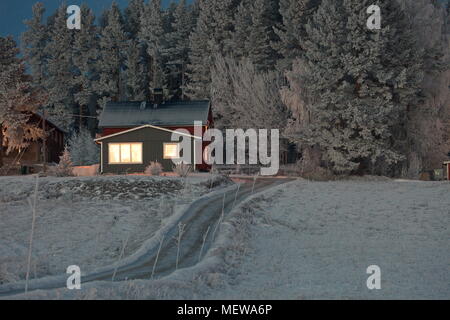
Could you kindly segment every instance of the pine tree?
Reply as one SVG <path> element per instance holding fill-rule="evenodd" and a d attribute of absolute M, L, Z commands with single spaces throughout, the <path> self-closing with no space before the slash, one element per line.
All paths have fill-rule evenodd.
<path fill-rule="evenodd" d="M 36 112 L 39 106 L 45 102 L 45 97 L 40 90 L 33 87 L 29 76 L 25 74 L 25 66 L 23 61 L 17 57 L 19 50 L 14 40 L 10 37 L 4 38 L 0 37 L 0 167 L 3 167 L 3 147 L 5 143 L 9 146 L 7 152 L 18 149 L 25 148 L 29 143 L 43 137 L 43 133 L 41 129 L 34 124 L 30 124 L 28 121 L 33 112 Z"/>
<path fill-rule="evenodd" d="M 50 29 L 50 40 L 45 49 L 48 59 L 48 63 L 47 74 L 44 80 L 45 86 L 48 93 L 48 102 L 51 119 L 67 130 L 72 123 L 72 118 L 71 114 L 73 114 L 75 105 L 74 99 L 75 85 L 73 79 L 73 75 L 74 68 L 72 56 L 74 33 L 67 28 L 67 20 L 66 15 L 67 5 L 61 5 L 57 11 Z"/>
<path fill-rule="evenodd" d="M 24 22 L 28 29 L 22 34 L 21 39 L 22 51 L 29 67 L 33 79 L 33 83 L 41 88 L 44 88 L 44 80 L 46 76 L 47 61 L 48 55 L 47 57 L 46 47 L 50 39 L 49 36 L 49 30 L 43 20 L 44 18 L 45 9 L 43 3 L 37 2 L 33 7 L 33 15 L 31 19 Z"/>
<path fill-rule="evenodd" d="M 250 28 L 248 43 L 248 56 L 257 69 L 263 71 L 272 70 L 279 58 L 279 54 L 273 49 L 272 44 L 278 40 L 273 28 L 279 19 L 277 4 L 275 0 L 255 0 L 252 5 L 251 10 L 251 18 L 252 24 Z"/>
<path fill-rule="evenodd" d="M 248 0 L 243 0 L 238 6 L 235 18 L 235 29 L 232 40 L 234 49 L 233 51 L 233 55 L 236 59 L 240 59 L 244 57 L 248 57 L 249 51 L 249 42 L 251 26 L 252 26 L 251 7 L 252 1 Z"/>
<path fill-rule="evenodd" d="M 273 48 L 283 57 L 278 62 L 278 68 L 281 72 L 291 67 L 293 59 L 301 57 L 302 52 L 302 48 L 305 44 L 307 34 L 305 28 L 308 21 L 312 16 L 319 4 L 321 0 L 280 0 L 280 6 L 279 10 L 282 17 L 282 22 L 274 29 L 280 41 L 273 43 Z"/>
<path fill-rule="evenodd" d="M 127 7 L 124 12 L 125 29 L 130 39 L 137 39 L 139 32 L 141 28 L 141 18 L 144 12 L 144 0 L 129 0 L 129 3 Z"/>
<path fill-rule="evenodd" d="M 220 1 L 214 0 L 216 1 L 211 1 L 212 5 L 211 9 L 213 26 L 212 32 L 213 40 L 212 45 L 212 49 L 214 54 L 219 53 L 227 56 L 231 54 L 233 49 L 232 37 L 235 30 L 234 28 L 235 22 L 234 18 L 236 14 L 238 6 L 241 0 L 224 0 Z"/>
<path fill-rule="evenodd" d="M 183 93 L 186 75 L 186 71 L 189 59 L 189 38 L 193 30 L 193 17 L 186 4 L 186 0 L 180 0 L 173 12 L 173 18 L 171 22 L 171 31 L 167 36 L 167 40 L 170 45 L 166 51 L 168 58 L 168 64 L 170 71 L 170 78 L 171 82 L 170 89 L 173 93 L 173 97 L 180 97 L 184 100 L 184 93 Z"/>
<path fill-rule="evenodd" d="M 163 52 L 166 47 L 164 24 L 161 6 L 161 0 L 153 0 L 145 6 L 144 13 L 141 18 L 141 28 L 139 37 L 146 49 L 148 57 L 149 73 L 149 89 L 158 88 L 165 88 L 167 84 L 166 65 L 166 61 Z"/>
<path fill-rule="evenodd" d="M 125 8 L 125 13 L 124 17 L 127 40 L 127 46 L 125 51 L 123 81 L 124 81 L 125 99 L 135 101 L 147 100 L 149 95 L 148 92 L 148 75 L 147 54 L 139 36 L 141 28 L 141 21 L 144 14 L 145 4 L 143 0 L 130 0 L 127 8 Z"/>
<path fill-rule="evenodd" d="M 299 75 L 302 79 L 312 120 L 305 133 L 308 143 L 318 145 L 322 148 L 324 159 L 335 172 L 344 173 L 359 171 L 388 174 L 395 174 L 394 168 L 404 159 L 405 150 L 404 146 L 405 134 L 404 130 L 406 110 L 412 104 L 420 90 L 420 83 L 422 79 L 420 51 L 410 49 L 415 47 L 414 35 L 408 27 L 404 14 L 395 2 L 389 0 L 377 1 L 383 13 L 383 25 L 381 30 L 370 31 L 366 26 L 367 17 L 366 10 L 374 1 L 364 0 L 323 0 L 318 10 L 306 28 L 308 35 L 304 56 L 306 71 L 304 75 Z"/>
<path fill-rule="evenodd" d="M 107 25 L 101 30 L 100 39 L 100 55 L 97 67 L 100 76 L 96 88 L 97 93 L 102 97 L 99 101 L 100 108 L 103 108 L 108 101 L 119 101 L 123 98 L 122 70 L 124 63 L 124 55 L 127 42 L 122 16 L 119 8 L 116 2 L 113 3 L 107 14 Z"/>
<path fill-rule="evenodd" d="M 87 114 L 93 116 L 97 114 L 89 112 L 89 105 L 96 97 L 94 89 L 95 80 L 98 74 L 96 68 L 99 51 L 98 44 L 98 37 L 97 28 L 95 24 L 95 17 L 92 11 L 86 5 L 82 5 L 81 10 L 82 21 L 81 30 L 74 30 L 74 46 L 72 50 L 73 56 L 73 61 L 76 71 L 74 78 L 74 83 L 76 86 L 75 101 L 79 107 L 79 112 L 80 116 L 84 115 L 88 110 Z M 80 127 L 81 125 L 81 117 L 80 119 Z"/>
<path fill-rule="evenodd" d="M 211 14 L 208 9 L 209 9 L 205 1 L 199 0 L 199 15 L 196 27 L 190 38 L 190 56 L 189 58 L 190 62 L 188 74 L 189 82 L 186 89 L 186 93 L 190 98 L 197 99 L 206 98 L 209 94 L 210 75 L 211 57 L 211 52 L 209 43 L 210 39 L 209 40 L 210 29 L 212 29 L 210 20 Z"/>
<path fill-rule="evenodd" d="M 146 100 L 147 96 L 148 88 L 146 87 L 145 74 L 146 71 L 145 66 L 142 60 L 142 51 L 137 42 L 132 39 L 129 40 L 129 45 L 126 51 L 125 68 L 124 75 L 125 87 L 125 91 L 126 99 L 130 101 L 142 101 Z"/>
<path fill-rule="evenodd" d="M 234 30 L 234 18 L 238 5 L 239 1 L 235 0 L 199 0 L 199 15 L 195 29 L 190 38 L 190 63 L 188 71 L 189 82 L 187 86 L 187 95 L 192 98 L 201 99 L 207 98 L 210 94 L 211 72 L 211 68 L 213 65 L 213 56 L 218 53 L 225 55 L 230 55 L 233 50 L 233 43 L 232 39 Z"/>

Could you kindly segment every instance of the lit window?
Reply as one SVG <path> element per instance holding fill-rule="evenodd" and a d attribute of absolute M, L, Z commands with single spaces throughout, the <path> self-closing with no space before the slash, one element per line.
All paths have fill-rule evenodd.
<path fill-rule="evenodd" d="M 179 157 L 179 144 L 177 143 L 165 143 L 163 153 L 164 151 L 164 159 L 178 159 Z"/>
<path fill-rule="evenodd" d="M 132 162 L 136 162 L 142 163 L 142 144 L 140 143 L 138 144 L 131 144 L 131 156 Z"/>
<path fill-rule="evenodd" d="M 109 144 L 109 163 L 120 163 L 120 145 L 118 144 Z"/>
<path fill-rule="evenodd" d="M 210 158 L 210 147 L 209 145 L 204 148 L 203 159 L 203 161 L 208 164 L 209 164 Z"/>
<path fill-rule="evenodd" d="M 143 163 L 142 154 L 142 147 L 143 147 L 142 143 L 109 143 L 109 164 L 139 164 Z"/>

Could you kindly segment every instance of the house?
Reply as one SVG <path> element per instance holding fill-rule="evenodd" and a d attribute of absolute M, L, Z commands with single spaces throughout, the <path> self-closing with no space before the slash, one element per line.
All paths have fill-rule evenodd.
<path fill-rule="evenodd" d="M 202 142 L 200 135 L 195 136 L 195 122 L 201 122 L 201 136 L 208 128 L 213 126 L 213 119 L 210 102 L 205 100 L 199 101 L 186 101 L 164 102 L 156 98 L 156 102 L 111 102 L 106 105 L 100 117 L 99 126 L 101 131 L 100 136 L 95 141 L 101 145 L 101 160 L 100 169 L 101 173 L 110 173 L 114 174 L 127 173 L 139 173 L 144 171 L 151 161 L 156 161 L 162 164 L 164 171 L 173 171 L 173 159 L 178 157 L 180 144 L 172 141 L 171 136 L 178 129 L 186 129 L 187 133 L 179 135 L 191 140 L 192 149 L 191 154 L 191 164 L 195 163 L 196 153 L 192 151 L 198 143 L 202 143 L 202 155 L 208 143 Z M 207 171 L 211 167 L 202 161 L 202 164 L 196 164 L 196 170 Z"/>
<path fill-rule="evenodd" d="M 36 127 L 45 128 L 47 135 L 45 142 L 45 149 L 44 146 L 44 141 L 40 139 L 36 141 L 31 141 L 26 148 L 20 150 L 12 151 L 3 155 L 3 159 L 5 166 L 10 172 L 13 168 L 22 167 L 34 168 L 35 171 L 39 171 L 39 166 L 45 161 L 48 163 L 58 163 L 60 157 L 64 150 L 64 141 L 66 132 L 55 124 L 47 119 L 46 118 L 44 126 L 44 119 L 42 115 L 38 113 L 33 113 L 27 122 L 36 126 Z M 4 150 L 6 150 L 8 146 L 4 146 Z"/>

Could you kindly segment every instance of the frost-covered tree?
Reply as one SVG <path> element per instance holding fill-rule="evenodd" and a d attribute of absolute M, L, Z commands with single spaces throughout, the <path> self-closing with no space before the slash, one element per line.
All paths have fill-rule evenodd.
<path fill-rule="evenodd" d="M 126 50 L 125 69 L 124 73 L 125 89 L 125 95 L 127 100 L 132 101 L 141 101 L 146 100 L 148 89 L 146 85 L 146 79 L 145 74 L 146 70 L 143 59 L 141 47 L 132 39 L 130 39 L 128 47 Z"/>
<path fill-rule="evenodd" d="M 86 128 L 81 128 L 81 130 L 70 138 L 68 142 L 68 150 L 70 154 L 71 160 L 74 165 L 83 166 L 87 165 L 91 165 L 99 163 L 99 159 L 100 151 L 91 134 Z"/>
<path fill-rule="evenodd" d="M 190 47 L 189 39 L 194 27 L 194 20 L 191 12 L 186 4 L 186 0 L 180 0 L 173 11 L 173 17 L 171 21 L 171 32 L 167 34 L 167 40 L 169 45 L 166 51 L 168 59 L 168 68 L 170 71 L 170 88 L 174 96 L 184 98 L 184 88 L 187 68 L 189 60 L 189 45 Z"/>
<path fill-rule="evenodd" d="M 63 153 L 60 157 L 59 163 L 54 167 L 53 171 L 56 176 L 60 177 L 64 177 L 73 176 L 73 164 L 72 162 L 70 153 L 67 146 L 66 147 Z"/>
<path fill-rule="evenodd" d="M 97 26 L 95 24 L 95 17 L 91 9 L 89 9 L 86 5 L 82 5 L 81 10 L 82 21 L 81 30 L 74 30 L 74 45 L 72 50 L 73 62 L 76 69 L 74 77 L 74 84 L 76 85 L 75 102 L 78 104 L 80 116 L 87 114 L 92 116 L 96 115 L 96 111 L 94 107 L 89 108 L 92 104 L 91 102 L 96 99 L 96 95 L 94 89 L 95 82 L 98 75 L 97 69 L 98 57 L 99 54 Z"/>
<path fill-rule="evenodd" d="M 420 103 L 408 109 L 407 131 L 408 139 L 408 161 L 405 166 L 405 173 L 408 177 L 417 178 L 422 171 L 439 168 L 450 150 L 450 89 L 450 45 L 450 30 L 448 26 L 449 17 L 444 7 L 434 1 L 426 0 L 409 1 L 399 0 L 402 6 L 406 12 L 410 26 L 415 30 L 414 34 L 417 40 L 415 50 L 425 50 L 424 63 L 425 76 L 422 85 L 423 96 Z"/>
<path fill-rule="evenodd" d="M 304 74 L 290 76 L 300 81 L 304 92 L 303 98 L 307 105 L 310 121 L 309 125 L 304 127 L 299 140 L 310 145 L 317 145 L 323 150 L 323 159 L 333 171 L 338 173 L 367 172 L 386 174 L 396 174 L 397 165 L 404 160 L 406 140 L 405 134 L 406 112 L 417 100 L 422 79 L 421 50 L 411 50 L 416 47 L 414 32 L 409 26 L 404 13 L 394 1 L 382 0 L 375 2 L 380 6 L 383 13 L 383 24 L 381 30 L 369 30 L 366 25 L 367 17 L 366 10 L 374 2 L 370 0 L 323 0 L 315 15 L 305 28 L 309 38 L 305 46 L 303 66 Z"/>
<path fill-rule="evenodd" d="M 74 111 L 75 103 L 74 99 L 75 85 L 73 78 L 74 67 L 72 57 L 72 53 L 74 41 L 73 32 L 67 28 L 67 19 L 66 14 L 67 6 L 63 4 L 58 9 L 50 29 L 50 40 L 45 49 L 46 54 L 48 58 L 47 74 L 44 79 L 45 87 L 48 93 L 48 99 L 49 111 L 51 119 L 67 130 L 72 123 L 72 115 Z"/>
<path fill-rule="evenodd" d="M 279 54 L 273 49 L 273 43 L 279 41 L 274 31 L 274 27 L 280 19 L 278 14 L 277 1 L 271 0 L 256 0 L 252 2 L 251 11 L 251 19 L 252 23 L 250 29 L 248 44 L 248 56 L 253 63 L 258 69 L 263 71 L 272 70 L 279 58 Z"/>
<path fill-rule="evenodd" d="M 275 72 L 266 72 L 260 71 L 248 58 L 238 62 L 233 58 L 224 58 L 217 54 L 215 58 L 215 63 L 212 74 L 212 104 L 214 105 L 218 126 L 224 128 L 263 128 L 267 129 L 276 128 L 284 128 L 287 120 L 288 114 L 287 110 L 280 97 L 280 91 L 282 82 L 279 73 Z"/>
<path fill-rule="evenodd" d="M 139 37 L 146 49 L 148 57 L 149 79 L 149 89 L 158 88 L 163 88 L 167 85 L 166 62 L 166 58 L 163 53 L 167 46 L 165 34 L 163 17 L 161 5 L 161 0 L 151 0 L 145 7 L 144 13 L 141 17 L 141 29 L 139 35 Z"/>
<path fill-rule="evenodd" d="M 46 47 L 50 39 L 49 34 L 49 30 L 44 21 L 45 8 L 41 2 L 37 2 L 33 7 L 33 15 L 31 19 L 24 21 L 27 28 L 25 32 L 21 36 L 22 51 L 24 55 L 24 58 L 29 66 L 30 72 L 33 78 L 33 83 L 41 88 L 44 88 L 44 80 L 46 76 L 47 58 L 47 54 Z"/>
<path fill-rule="evenodd" d="M 139 32 L 141 28 L 141 18 L 144 13 L 144 7 L 145 5 L 144 0 L 130 0 L 128 5 L 124 11 L 125 31 L 127 32 L 130 39 L 137 39 Z"/>
<path fill-rule="evenodd" d="M 211 53 L 210 46 L 208 42 L 211 41 L 209 35 L 212 28 L 211 14 L 209 11 L 209 6 L 207 6 L 205 1 L 199 0 L 199 16 L 196 27 L 190 38 L 190 62 L 188 74 L 189 74 L 189 82 L 187 86 L 187 95 L 191 98 L 203 98 L 208 97 L 209 93 L 210 76 L 211 58 Z"/>
<path fill-rule="evenodd" d="M 212 57 L 217 53 L 228 55 L 232 53 L 233 47 L 234 18 L 238 5 L 239 1 L 233 0 L 199 0 L 199 15 L 195 29 L 190 38 L 190 64 L 188 69 L 189 81 L 187 88 L 187 95 L 192 98 L 202 99 L 210 96 L 211 68 L 214 62 Z"/>
<path fill-rule="evenodd" d="M 3 167 L 3 146 L 8 145 L 7 152 L 18 149 L 25 148 L 30 142 L 43 137 L 43 131 L 34 124 L 28 122 L 29 118 L 33 112 L 36 112 L 39 106 L 45 102 L 45 97 L 40 90 L 36 89 L 32 86 L 30 77 L 25 74 L 25 66 L 22 60 L 17 57 L 19 50 L 14 40 L 10 37 L 0 37 L 0 167 Z"/>
<path fill-rule="evenodd" d="M 141 29 L 141 21 L 143 18 L 145 8 L 145 4 L 143 0 L 130 0 L 128 5 L 125 9 L 124 20 L 127 43 L 124 60 L 124 65 L 123 78 L 125 94 L 125 99 L 133 101 L 140 101 L 148 99 L 148 57 L 144 46 L 139 36 Z"/>
<path fill-rule="evenodd" d="M 295 58 L 301 57 L 302 49 L 302 45 L 305 45 L 306 37 L 307 36 L 305 28 L 308 21 L 317 8 L 321 0 L 280 0 L 279 6 L 280 6 L 279 10 L 282 17 L 282 22 L 276 26 L 275 31 L 280 40 L 273 43 L 273 47 L 282 57 L 278 62 L 278 66 L 279 70 L 283 71 L 289 68 Z"/>
<path fill-rule="evenodd" d="M 101 31 L 100 36 L 100 54 L 97 66 L 99 73 L 99 80 L 96 87 L 97 93 L 102 97 L 99 101 L 100 108 L 103 108 L 108 101 L 120 101 L 123 95 L 121 78 L 123 65 L 124 65 L 124 55 L 127 42 L 122 15 L 116 2 L 114 2 L 108 11 L 106 25 Z"/>
<path fill-rule="evenodd" d="M 235 17 L 235 30 L 232 37 L 233 49 L 233 55 L 236 59 L 240 59 L 248 56 L 249 49 L 249 45 L 248 40 L 250 36 L 250 32 L 252 24 L 251 8 L 252 0 L 242 0 L 237 9 Z"/>

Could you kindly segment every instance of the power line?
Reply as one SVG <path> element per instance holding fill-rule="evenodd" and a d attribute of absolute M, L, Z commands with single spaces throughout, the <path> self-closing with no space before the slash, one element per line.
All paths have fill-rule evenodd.
<path fill-rule="evenodd" d="M 67 116 L 75 117 L 88 118 L 92 118 L 97 119 L 97 117 L 95 116 L 85 116 L 74 114 L 70 114 Z"/>

